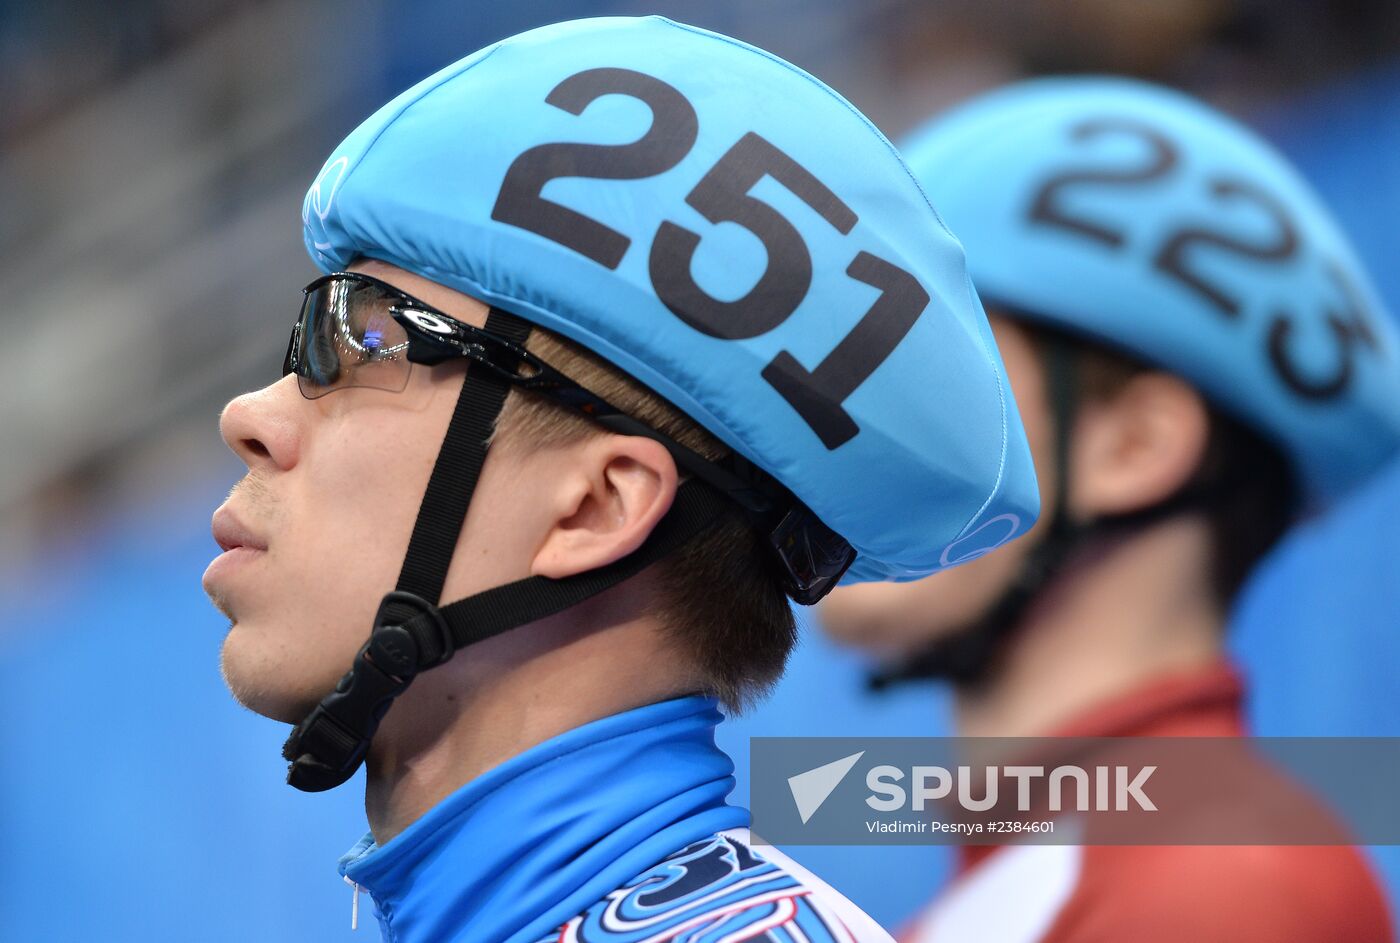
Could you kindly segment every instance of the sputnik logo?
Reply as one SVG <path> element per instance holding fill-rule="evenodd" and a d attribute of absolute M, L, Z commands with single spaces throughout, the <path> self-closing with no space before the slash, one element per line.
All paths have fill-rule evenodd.
<path fill-rule="evenodd" d="M 802 823 L 806 824 L 825 802 L 863 755 L 865 751 L 861 751 L 788 778 L 788 783 Z"/>

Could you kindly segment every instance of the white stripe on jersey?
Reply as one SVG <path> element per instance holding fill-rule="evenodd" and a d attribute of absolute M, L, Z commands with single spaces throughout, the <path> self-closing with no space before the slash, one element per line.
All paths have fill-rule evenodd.
<path fill-rule="evenodd" d="M 850 901 L 811 872 L 772 845 L 760 845 L 754 851 L 755 855 L 772 863 L 795 878 L 810 892 L 806 898 L 842 943 L 894 943 L 893 938 L 871 918 Z M 720 833 L 727 839 L 754 848 L 749 829 L 735 829 Z M 796 925 L 788 925 L 785 929 L 798 936 Z"/>

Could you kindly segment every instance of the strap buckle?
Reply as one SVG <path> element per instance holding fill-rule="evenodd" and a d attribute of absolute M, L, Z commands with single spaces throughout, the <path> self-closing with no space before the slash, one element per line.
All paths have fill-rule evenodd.
<path fill-rule="evenodd" d="M 446 662 L 457 650 L 450 630 L 439 608 L 417 595 L 402 591 L 394 591 L 384 595 L 374 620 L 374 628 L 368 643 L 368 654 L 373 662 L 389 674 L 408 682 L 419 672 Z"/>
<path fill-rule="evenodd" d="M 283 757 L 289 761 L 288 783 L 302 791 L 317 792 L 336 787 L 350 778 L 365 759 L 371 739 L 395 698 L 404 691 L 419 672 L 447 661 L 454 652 L 450 630 L 437 607 L 413 594 L 393 591 L 382 599 L 370 637 L 359 650 L 351 667 L 335 687 L 293 731 L 283 747 Z"/>

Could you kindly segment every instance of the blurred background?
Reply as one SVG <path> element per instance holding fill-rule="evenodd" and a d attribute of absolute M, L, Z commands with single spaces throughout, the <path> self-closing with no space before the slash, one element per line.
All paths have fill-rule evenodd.
<path fill-rule="evenodd" d="M 216 413 L 230 396 L 276 379 L 300 287 L 314 275 L 300 241 L 300 198 L 331 148 L 376 106 L 421 77 L 484 44 L 531 27 L 583 15 L 662 13 L 759 44 L 812 71 L 850 98 L 892 137 L 972 93 L 1030 73 L 1114 71 L 1146 77 L 1192 91 L 1259 128 L 1300 164 L 1349 228 L 1393 313 L 1400 298 L 1400 5 L 1392 0 L 728 0 L 700 4 L 523 0 L 507 5 L 441 0 L 26 0 L 0 0 L 0 330 L 14 342 L 0 382 L 0 708 L 0 935 L 7 939 L 349 940 L 350 889 L 336 876 L 335 861 L 364 831 L 359 785 L 316 796 L 285 787 L 279 749 L 286 730 L 237 708 L 217 674 L 223 623 L 201 593 L 198 577 L 215 552 L 207 519 L 242 470 L 217 437 Z M 1233 646 L 1256 686 L 1251 715 L 1260 734 L 1400 736 L 1400 466 L 1325 519 L 1309 522 L 1277 551 L 1237 612 Z M 769 704 L 723 728 L 746 798 L 748 738 L 754 735 L 936 734 L 947 730 L 938 691 L 912 688 L 877 700 L 863 692 L 863 667 L 809 631 L 788 679 Z M 801 848 L 789 850 L 889 926 L 909 915 L 947 875 L 950 856 L 938 848 Z M 1395 901 L 1400 899 L 1400 848 L 1371 849 Z"/>

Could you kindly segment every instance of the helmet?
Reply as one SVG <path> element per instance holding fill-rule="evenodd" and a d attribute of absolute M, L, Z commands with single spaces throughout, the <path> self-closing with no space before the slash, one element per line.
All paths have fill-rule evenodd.
<path fill-rule="evenodd" d="M 985 298 L 1011 315 L 1097 341 L 1188 379 L 1217 406 L 1276 444 L 1290 460 L 1303 508 L 1327 504 L 1373 471 L 1400 447 L 1400 346 L 1352 249 L 1323 204 L 1291 166 L 1256 134 L 1182 94 L 1131 80 L 1104 76 L 1030 80 L 977 98 L 911 134 L 904 151 L 911 168 L 970 249 L 970 273 Z M 1087 523 L 1058 512 L 1012 582 L 981 618 L 874 673 L 873 687 L 928 677 L 975 683 L 985 678 L 1028 607 L 1081 546 L 1103 535 L 1160 519 L 1202 500 L 1189 488 L 1152 507 Z M 1074 405 L 1065 344 L 1047 345 L 1048 378 L 1061 446 L 1055 460 L 1066 463 L 1064 441 Z"/>
<path fill-rule="evenodd" d="M 369 256 L 413 271 L 571 338 L 646 384 L 789 489 L 858 552 L 849 579 L 914 578 L 976 555 L 1026 530 L 1039 508 L 1032 467 L 1006 378 L 960 250 L 888 141 L 850 104 L 812 76 L 753 46 L 658 17 L 589 19 L 537 29 L 489 47 L 427 78 L 376 112 L 336 149 L 305 199 L 305 244 L 325 272 Z"/>
<path fill-rule="evenodd" d="M 383 712 L 417 672 L 444 662 L 457 649 L 566 608 L 636 572 L 708 523 L 708 497 L 720 491 L 759 515 L 799 602 L 814 602 L 844 571 L 848 579 L 914 578 L 977 556 L 1030 528 L 1038 511 L 1038 489 L 1014 400 L 961 252 L 892 146 L 856 109 L 816 79 L 760 49 L 658 17 L 587 19 L 534 30 L 481 50 L 419 83 L 368 118 L 329 157 L 303 202 L 304 241 L 335 290 L 311 286 L 285 366 L 308 380 L 340 375 L 330 347 L 317 351 L 318 325 L 352 322 L 330 310 L 374 280 L 336 273 L 359 258 L 381 259 L 490 304 L 484 331 L 399 299 L 390 310 L 405 332 L 408 361 L 430 363 L 458 354 L 474 360 L 415 524 L 397 590 L 386 597 L 351 672 L 294 731 L 284 750 L 293 785 L 314 791 L 338 785 L 358 767 Z M 559 332 L 643 382 L 733 448 L 740 464 L 720 470 L 669 443 L 690 479 L 644 548 L 606 568 L 555 581 L 532 577 L 439 607 L 443 577 L 508 384 L 559 391 L 571 382 L 522 347 L 533 325 Z M 567 400 L 614 430 L 655 435 L 575 385 Z M 389 353 L 369 332 L 342 349 Z M 786 513 L 763 519 L 773 501 L 794 503 Z M 747 505 L 748 483 L 769 496 Z M 809 580 L 811 561 L 829 564 Z"/>
<path fill-rule="evenodd" d="M 1032 80 L 980 97 L 914 133 L 903 153 L 942 213 L 969 247 L 971 275 L 985 298 L 1015 313 L 1113 345 L 1192 381 L 1210 400 L 1276 443 L 1290 459 L 1307 502 L 1326 504 L 1373 471 L 1400 447 L 1400 366 L 1396 332 L 1338 224 L 1298 173 L 1255 133 L 1182 94 L 1131 80 L 1087 77 Z"/>

